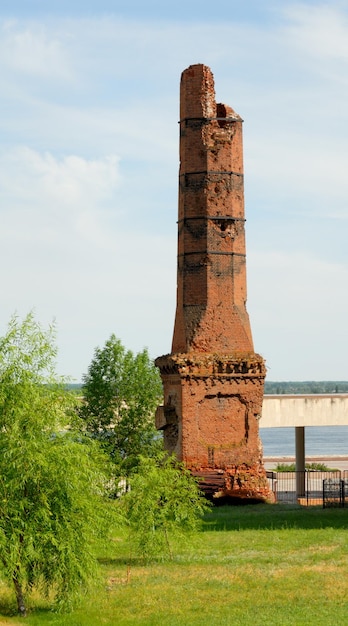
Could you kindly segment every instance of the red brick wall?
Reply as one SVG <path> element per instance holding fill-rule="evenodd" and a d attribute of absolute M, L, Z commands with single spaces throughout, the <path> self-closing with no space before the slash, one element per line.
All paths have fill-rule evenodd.
<path fill-rule="evenodd" d="M 246 308 L 246 274 L 242 132 L 242 119 L 229 107 L 215 102 L 214 80 L 210 69 L 203 65 L 194 65 L 184 71 L 181 78 L 179 204 L 178 229 L 177 305 L 171 354 L 157 358 L 156 363 L 160 369 L 164 387 L 164 405 L 157 411 L 156 422 L 158 428 L 163 429 L 166 448 L 177 455 L 194 473 L 204 477 L 206 490 L 215 494 L 262 499 L 271 499 L 262 462 L 262 450 L 257 427 L 262 407 L 265 366 L 262 357 L 254 353 L 250 324 Z"/>
<path fill-rule="evenodd" d="M 246 309 L 246 277 L 242 135 L 242 120 L 230 107 L 216 104 L 212 72 L 205 65 L 195 65 L 183 72 L 181 81 L 179 203 L 177 308 L 172 347 L 172 352 L 204 351 L 229 353 L 235 350 L 252 351 L 253 347 L 249 320 Z"/>

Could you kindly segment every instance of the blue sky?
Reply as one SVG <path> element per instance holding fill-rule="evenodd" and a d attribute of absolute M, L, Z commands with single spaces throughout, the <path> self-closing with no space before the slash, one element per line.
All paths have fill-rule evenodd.
<path fill-rule="evenodd" d="M 347 380 L 346 354 L 348 343 L 348 267 L 347 234 L 348 206 L 348 2 L 224 0 L 215 5 L 192 0 L 171 2 L 123 1 L 2 1 L 0 8 L 0 235 L 2 300 L 0 311 L 0 331 L 4 333 L 11 314 L 23 316 L 32 308 L 44 326 L 56 319 L 59 351 L 58 370 L 80 381 L 97 347 L 114 332 L 128 348 L 137 351 L 147 346 L 152 357 L 170 352 L 175 309 L 179 83 L 181 72 L 192 63 L 206 63 L 214 72 L 217 100 L 232 106 L 244 119 L 244 143 L 248 281 L 248 306 L 256 350 L 266 358 L 269 380 Z"/>

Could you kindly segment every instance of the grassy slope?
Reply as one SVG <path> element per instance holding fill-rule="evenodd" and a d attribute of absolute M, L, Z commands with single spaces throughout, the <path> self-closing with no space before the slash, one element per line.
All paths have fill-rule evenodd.
<path fill-rule="evenodd" d="M 155 626 L 225 626 L 273 626 L 303 625 L 328 626 L 348 623 L 348 510 L 259 505 L 240 507 L 221 507 L 206 516 L 201 533 L 196 534 L 187 545 L 175 546 L 175 557 L 172 562 L 147 565 L 136 559 L 129 559 L 126 537 L 116 532 L 108 554 L 100 554 L 104 579 L 72 614 L 58 615 L 50 612 L 42 601 L 36 601 L 34 610 L 24 622 L 30 626 L 49 624 L 60 626 L 138 625 Z M 5 588 L 0 589 L 0 625 L 24 623 L 17 618 L 5 617 L 14 605 Z M 130 574 L 127 581 L 127 565 L 130 561 Z"/>

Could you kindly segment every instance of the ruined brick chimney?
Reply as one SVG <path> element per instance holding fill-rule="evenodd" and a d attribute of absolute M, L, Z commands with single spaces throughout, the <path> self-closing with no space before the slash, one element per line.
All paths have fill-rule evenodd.
<path fill-rule="evenodd" d="M 246 307 L 246 272 L 242 130 L 242 119 L 228 106 L 216 103 L 213 74 L 207 66 L 197 64 L 185 69 L 181 78 L 180 117 L 180 153 L 177 286 L 177 306 L 171 354 L 156 359 L 164 386 L 164 405 L 157 410 L 156 427 L 163 430 L 166 450 L 176 454 L 194 474 L 202 478 L 201 486 L 209 496 L 237 499 L 265 500 L 272 499 L 262 461 L 262 449 L 259 437 L 258 421 L 261 415 L 265 369 L 264 359 L 254 352 L 249 319 Z"/>

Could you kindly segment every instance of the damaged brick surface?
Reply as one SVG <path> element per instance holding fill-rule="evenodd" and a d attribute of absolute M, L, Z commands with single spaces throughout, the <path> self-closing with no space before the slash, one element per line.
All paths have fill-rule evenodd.
<path fill-rule="evenodd" d="M 180 117 L 180 153 L 177 286 L 177 305 L 171 354 L 156 358 L 156 364 L 160 370 L 164 388 L 164 403 L 156 412 L 156 427 L 163 430 L 166 449 L 176 454 L 194 474 L 200 477 L 202 487 L 209 496 L 216 498 L 263 500 L 272 499 L 262 461 L 262 449 L 259 437 L 258 421 L 261 414 L 265 373 L 264 359 L 254 351 L 249 319 L 246 307 L 246 270 L 242 133 L 242 119 L 228 106 L 216 103 L 213 76 L 209 68 L 203 65 L 193 65 L 184 71 L 181 78 Z"/>

